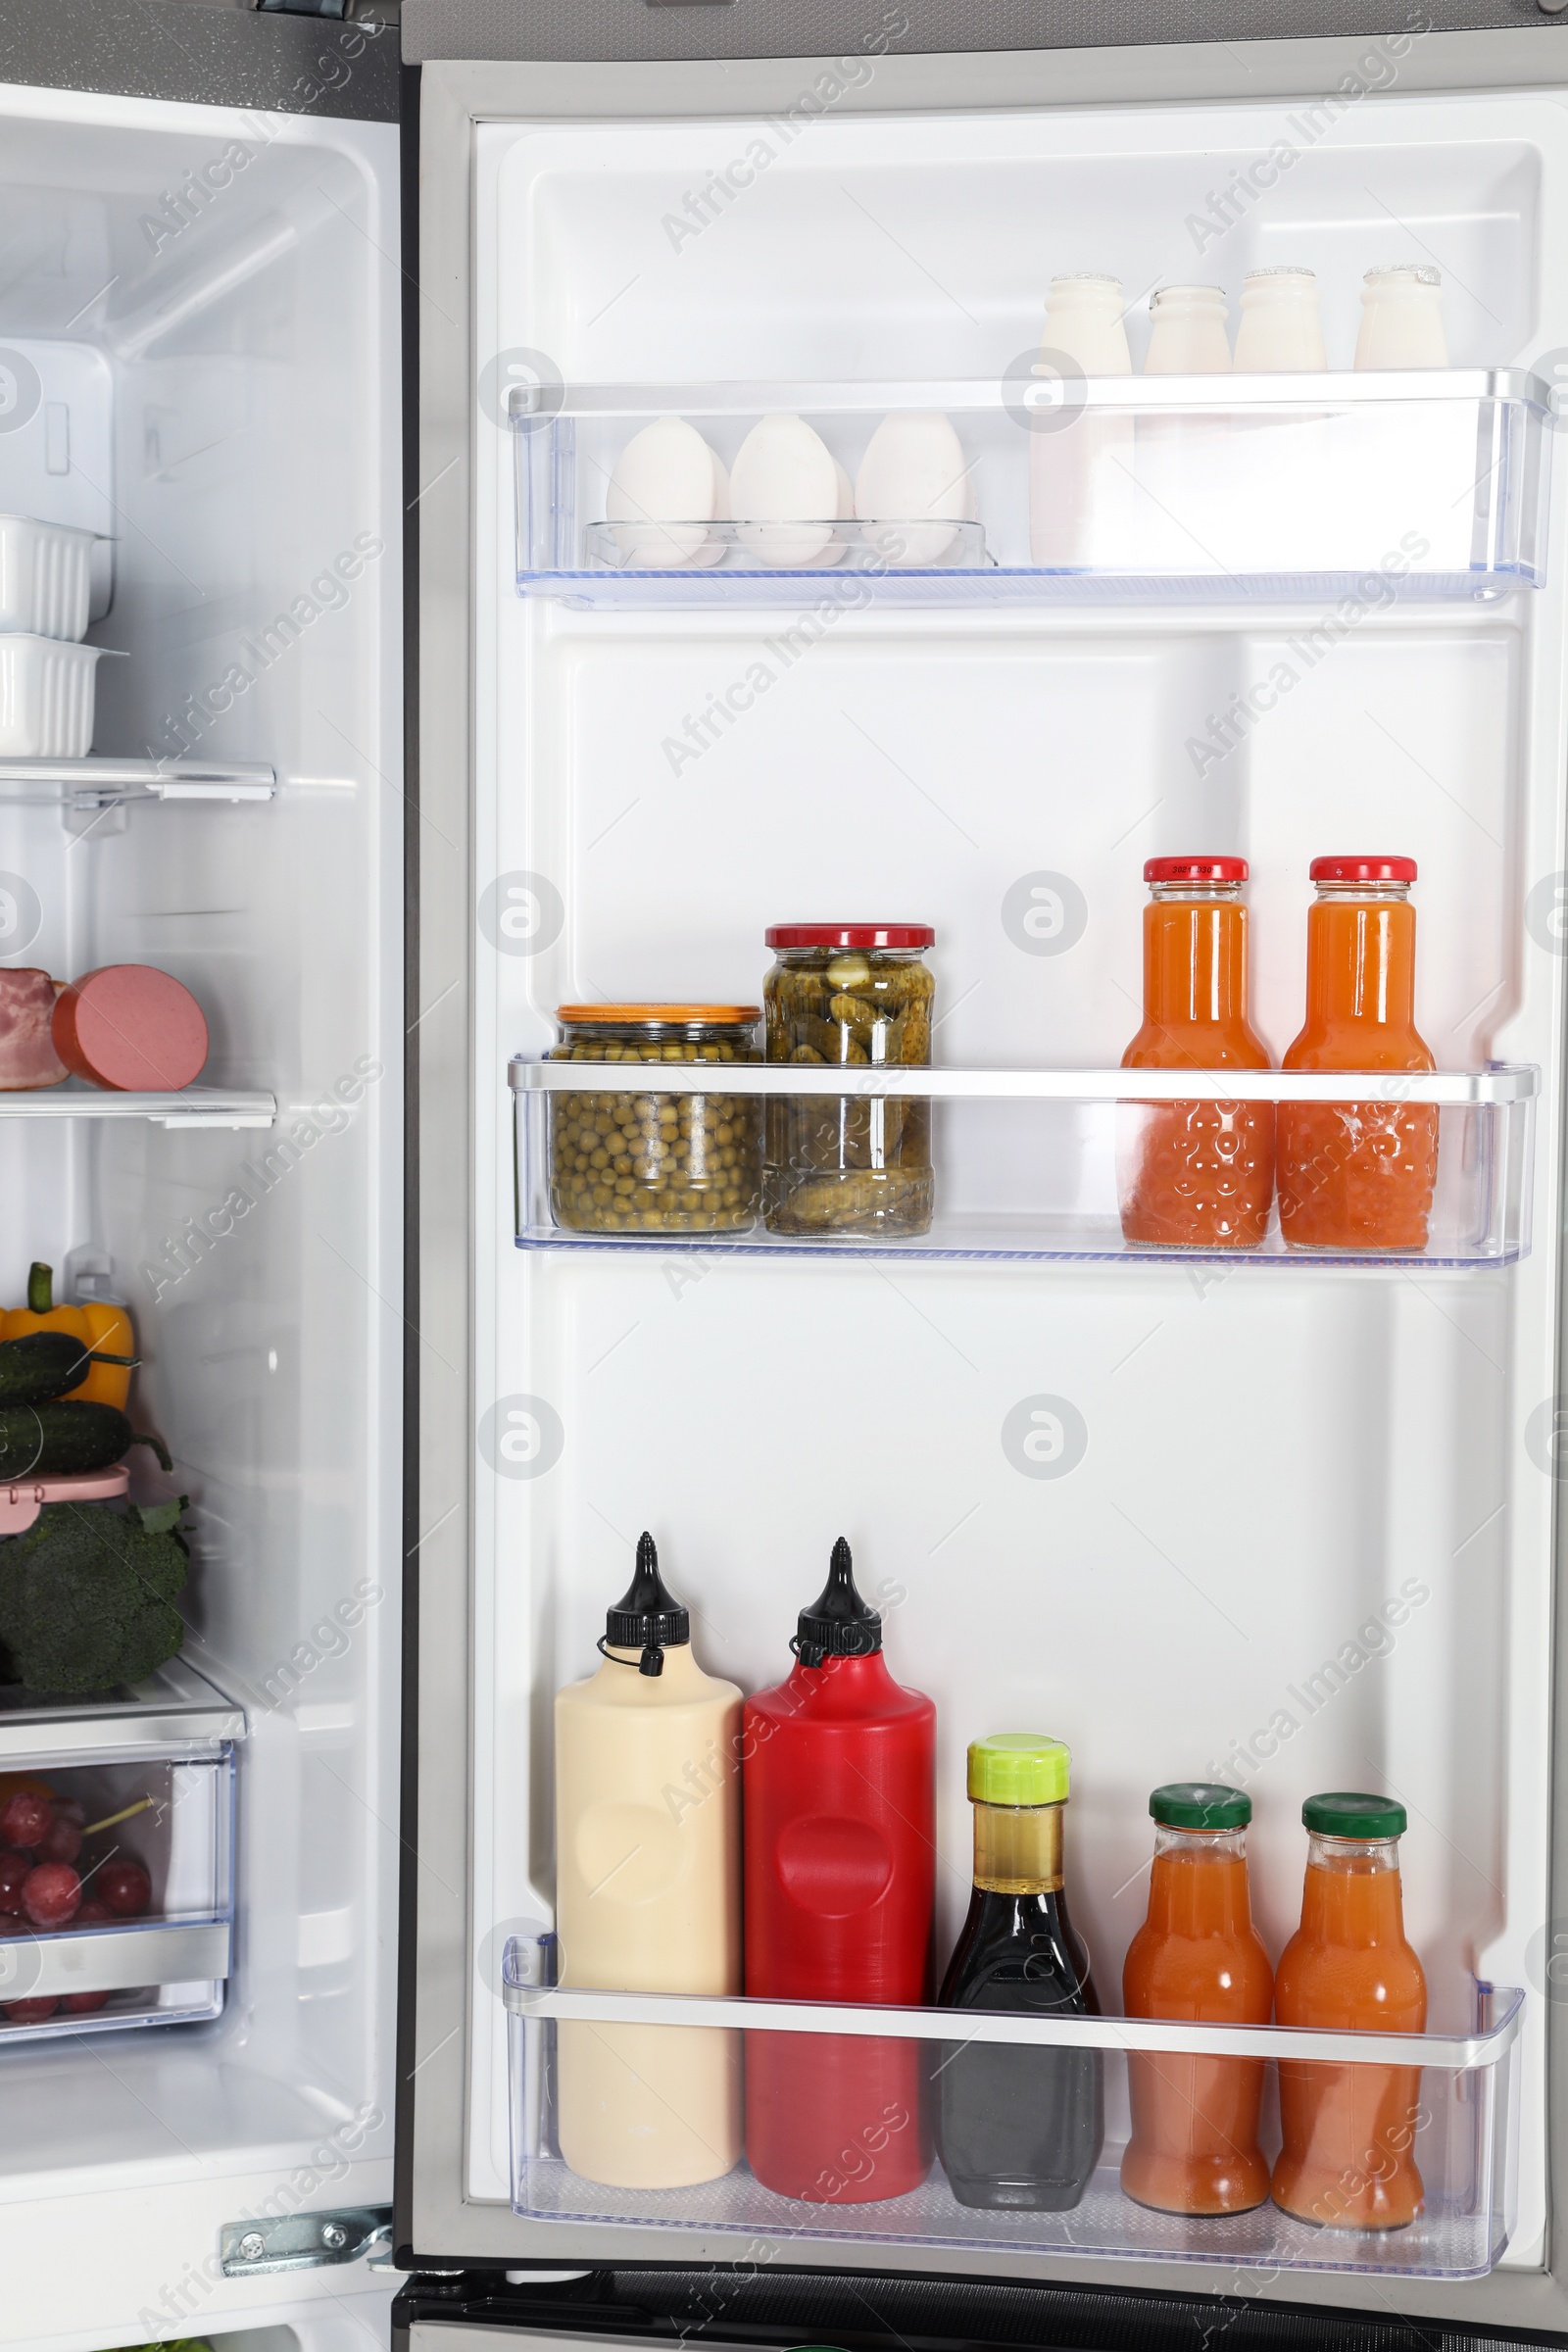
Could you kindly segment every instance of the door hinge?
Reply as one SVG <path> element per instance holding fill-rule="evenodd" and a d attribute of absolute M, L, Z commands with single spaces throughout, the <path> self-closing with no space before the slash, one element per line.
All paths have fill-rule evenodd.
<path fill-rule="evenodd" d="M 220 2227 L 220 2257 L 222 2273 L 227 2278 L 250 2277 L 350 2263 L 368 2256 L 372 2268 L 391 2269 L 392 2209 L 388 2205 L 241 2221 Z"/>

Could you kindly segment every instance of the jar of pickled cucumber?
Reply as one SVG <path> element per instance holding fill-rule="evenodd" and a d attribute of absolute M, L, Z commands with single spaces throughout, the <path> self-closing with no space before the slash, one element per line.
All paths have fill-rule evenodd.
<path fill-rule="evenodd" d="M 758 1097 L 700 1092 L 600 1090 L 550 1095 L 549 1147 L 551 1205 L 557 1224 L 570 1231 L 615 1233 L 717 1232 L 743 1230 L 756 1222 L 760 1197 L 762 1103 Z M 757 1005 L 649 1004 L 563 1005 L 557 1014 L 561 1038 L 546 1058 L 607 1065 L 757 1062 Z"/>
<path fill-rule="evenodd" d="M 764 937 L 777 956 L 764 984 L 765 1060 L 803 1067 L 929 1063 L 934 981 L 922 958 L 935 937 L 930 926 L 910 924 L 820 924 L 772 926 Z M 764 1219 L 769 1229 L 781 1233 L 893 1238 L 927 1231 L 933 1210 L 929 1098 L 780 1097 L 768 1098 L 763 1184 Z"/>

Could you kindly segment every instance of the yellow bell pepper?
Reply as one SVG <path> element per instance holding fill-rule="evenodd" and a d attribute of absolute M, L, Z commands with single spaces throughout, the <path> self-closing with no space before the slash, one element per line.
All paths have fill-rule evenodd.
<path fill-rule="evenodd" d="M 80 1306 L 54 1306 L 52 1299 L 52 1267 L 35 1261 L 29 1271 L 26 1307 L 0 1313 L 0 1338 L 15 1339 L 39 1331 L 63 1331 L 81 1340 L 91 1348 L 131 1357 L 135 1352 L 133 1325 L 125 1307 L 92 1300 Z M 131 1369 L 123 1366 L 94 1363 L 82 1383 L 68 1393 L 70 1399 L 106 1403 L 123 1411 L 128 1394 Z"/>

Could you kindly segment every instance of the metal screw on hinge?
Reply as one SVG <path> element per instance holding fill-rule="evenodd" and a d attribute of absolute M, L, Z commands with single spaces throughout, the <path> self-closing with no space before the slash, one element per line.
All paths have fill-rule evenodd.
<path fill-rule="evenodd" d="M 240 2241 L 236 2250 L 241 2259 L 248 2261 L 260 2260 L 266 2252 L 265 2240 L 260 2233 L 253 2231 L 245 2235 Z"/>
<path fill-rule="evenodd" d="M 341 2249 L 348 2241 L 348 2232 L 339 2223 L 327 2222 L 321 2228 L 321 2243 L 331 2250 Z"/>

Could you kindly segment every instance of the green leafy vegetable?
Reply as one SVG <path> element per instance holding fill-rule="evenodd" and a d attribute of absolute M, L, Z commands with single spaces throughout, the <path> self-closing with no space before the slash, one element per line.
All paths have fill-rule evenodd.
<path fill-rule="evenodd" d="M 133 1506 L 122 1512 L 104 1503 L 45 1503 L 35 1523 L 22 1535 L 0 1542 L 0 1641 L 10 1652 L 18 1679 L 30 1690 L 78 1693 L 103 1690 L 142 1680 L 180 1649 L 185 1628 L 173 1602 L 186 1581 L 189 1550 L 175 1524 L 189 1498 L 182 1497 L 144 1509 Z"/>

